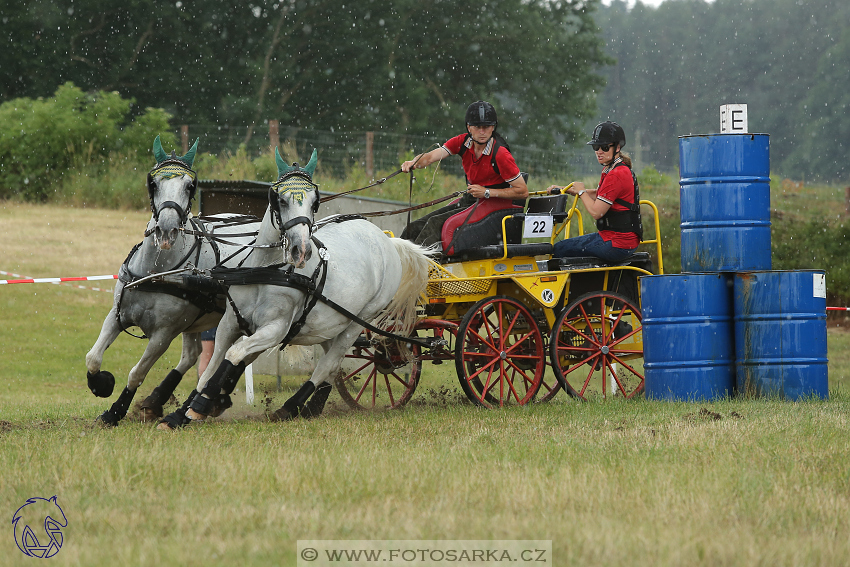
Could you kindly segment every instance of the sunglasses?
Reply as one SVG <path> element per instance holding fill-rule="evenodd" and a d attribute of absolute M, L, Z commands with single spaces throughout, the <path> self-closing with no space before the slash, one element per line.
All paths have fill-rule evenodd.
<path fill-rule="evenodd" d="M 613 146 L 608 144 L 604 145 L 600 145 L 594 144 L 591 146 L 594 151 L 597 151 L 601 149 L 603 152 L 607 152 Z"/>

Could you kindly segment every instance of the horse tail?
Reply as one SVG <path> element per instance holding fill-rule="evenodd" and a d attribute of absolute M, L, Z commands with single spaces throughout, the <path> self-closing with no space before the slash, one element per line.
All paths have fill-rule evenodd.
<path fill-rule="evenodd" d="M 402 265 L 401 281 L 399 287 L 390 303 L 379 316 L 375 323 L 380 328 L 393 328 L 393 334 L 408 335 L 412 332 L 417 320 L 417 303 L 425 294 L 430 269 L 432 262 L 429 255 L 433 252 L 407 240 L 392 237 L 390 240 L 398 254 Z"/>

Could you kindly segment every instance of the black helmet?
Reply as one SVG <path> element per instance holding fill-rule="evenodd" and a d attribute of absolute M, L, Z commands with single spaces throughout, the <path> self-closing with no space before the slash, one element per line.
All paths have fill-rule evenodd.
<path fill-rule="evenodd" d="M 587 145 L 610 145 L 619 144 L 620 147 L 624 147 L 626 143 L 626 138 L 623 128 L 615 122 L 609 121 L 600 123 L 596 126 L 593 132 L 591 141 L 587 142 Z"/>
<path fill-rule="evenodd" d="M 466 124 L 476 126 L 496 126 L 498 122 L 495 108 L 488 102 L 480 100 L 471 104 L 468 108 L 466 114 Z"/>

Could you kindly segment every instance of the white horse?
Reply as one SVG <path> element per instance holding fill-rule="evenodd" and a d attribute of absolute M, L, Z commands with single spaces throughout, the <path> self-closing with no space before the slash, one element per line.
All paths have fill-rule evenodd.
<path fill-rule="evenodd" d="M 159 278 L 155 275 L 192 268 L 209 269 L 223 261 L 234 267 L 250 254 L 249 244 L 255 240 L 259 222 L 247 222 L 247 218 L 227 215 L 213 222 L 205 222 L 192 217 L 190 212 L 198 178 L 192 168 L 198 142 L 182 158 L 164 153 L 158 135 L 153 147 L 157 164 L 148 175 L 148 188 L 152 211 L 143 242 L 133 249 L 119 271 L 119 278 L 114 293 L 113 307 L 105 319 L 98 339 L 86 356 L 87 377 L 90 390 L 98 397 L 111 397 L 115 382 L 114 375 L 101 369 L 104 353 L 122 331 L 134 326 L 140 328 L 149 340 L 141 359 L 130 371 L 126 387 L 111 407 L 98 418 L 102 423 L 115 426 L 126 415 L 133 398 L 153 365 L 166 351 L 174 338 L 183 333 L 181 358 L 178 364 L 142 404 L 149 417 L 162 417 L 162 406 L 170 397 L 185 373 L 194 366 L 201 352 L 200 332 L 216 326 L 224 311 L 224 296 L 213 292 L 201 292 L 185 287 L 179 275 Z"/>
<path fill-rule="evenodd" d="M 271 418 L 279 420 L 320 413 L 344 357 L 362 331 L 364 322 L 387 328 L 391 325 L 397 334 L 409 333 L 416 321 L 416 303 L 424 291 L 431 263 L 424 249 L 408 241 L 389 237 L 373 223 L 360 219 L 327 222 L 311 236 L 312 219 L 321 197 L 312 180 L 317 160 L 315 150 L 307 167 L 287 166 L 276 150 L 279 178 L 269 191 L 270 204 L 259 230 L 258 243 L 271 244 L 286 239 L 285 258 L 271 249 L 265 249 L 251 256 L 242 271 L 215 270 L 212 275 L 229 285 L 230 303 L 217 331 L 214 354 L 195 391 L 183 407 L 165 418 L 158 427 L 170 430 L 210 415 L 218 397 L 231 392 L 246 366 L 265 350 L 283 344 L 320 345 L 324 352 L 310 378 Z M 348 310 L 346 315 L 331 306 L 329 302 Z"/>

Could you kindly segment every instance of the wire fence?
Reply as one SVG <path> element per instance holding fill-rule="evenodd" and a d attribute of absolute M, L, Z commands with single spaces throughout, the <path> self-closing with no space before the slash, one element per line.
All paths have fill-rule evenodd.
<path fill-rule="evenodd" d="M 305 162 L 314 148 L 319 150 L 320 166 L 324 173 L 341 178 L 354 167 L 362 168 L 370 176 L 377 173 L 395 171 L 403 160 L 437 147 L 446 140 L 435 136 L 420 136 L 382 132 L 358 132 L 324 131 L 294 128 L 279 128 L 275 120 L 258 126 L 183 125 L 174 132 L 183 142 L 185 154 L 190 139 L 201 138 L 200 151 L 217 154 L 227 151 L 236 152 L 242 145 L 250 156 L 264 155 L 274 146 L 278 146 L 284 159 Z M 511 144 L 512 153 L 521 170 L 535 177 L 550 179 L 565 175 L 585 176 L 598 174 L 599 166 L 593 154 L 584 148 L 557 148 L 547 149 Z M 464 175 L 459 162 L 445 168 L 449 174 Z"/>

